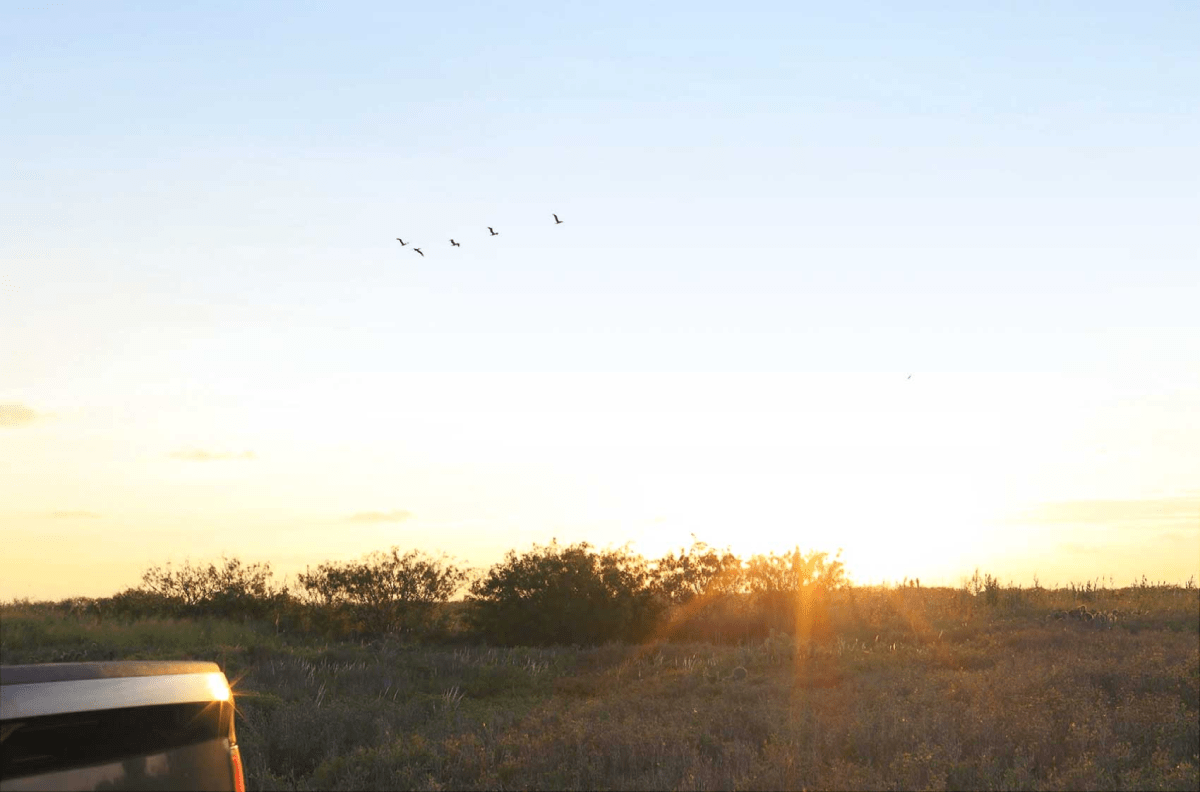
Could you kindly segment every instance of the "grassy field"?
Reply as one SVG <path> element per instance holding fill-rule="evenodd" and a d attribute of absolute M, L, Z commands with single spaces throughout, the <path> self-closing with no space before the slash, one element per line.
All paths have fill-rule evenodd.
<path fill-rule="evenodd" d="M 1197 789 L 1200 782 L 1200 596 L 1195 589 L 1152 587 L 1110 590 L 1088 587 L 1055 591 L 999 589 L 988 599 L 953 589 L 858 589 L 842 593 L 832 607 L 833 635 L 818 642 L 783 634 L 730 647 L 657 640 L 642 646 L 495 648 L 477 645 L 317 644 L 266 624 L 155 619 L 102 621 L 49 604 L 11 603 L 0 607 L 0 660 L 9 663 L 138 658 L 218 660 L 234 682 L 249 789 L 801 789 Z M 1120 611 L 1116 621 L 1063 617 L 1081 604 L 1092 612 Z"/>

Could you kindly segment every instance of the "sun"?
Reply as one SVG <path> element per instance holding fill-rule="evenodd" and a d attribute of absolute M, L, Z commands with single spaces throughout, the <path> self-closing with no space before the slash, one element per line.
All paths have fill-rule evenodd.
<path fill-rule="evenodd" d="M 735 468 L 707 469 L 680 455 L 670 472 L 650 473 L 632 509 L 640 512 L 635 538 L 641 551 L 651 555 L 691 544 L 692 535 L 714 547 L 728 547 L 743 558 L 762 553 L 792 551 L 838 553 L 855 582 L 867 583 L 916 577 L 952 581 L 976 565 L 1005 514 L 1005 501 L 999 480 L 989 478 L 991 469 L 955 472 L 930 468 L 917 458 L 909 472 L 835 463 L 796 464 L 795 456 L 785 453 L 759 453 L 752 463 L 744 453 Z M 931 460 L 939 452 L 929 450 Z"/>

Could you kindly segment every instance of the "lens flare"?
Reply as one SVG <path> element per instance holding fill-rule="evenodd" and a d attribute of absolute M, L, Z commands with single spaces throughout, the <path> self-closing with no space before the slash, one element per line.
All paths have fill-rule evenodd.
<path fill-rule="evenodd" d="M 213 673 L 208 675 L 208 685 L 214 700 L 219 701 L 229 701 L 231 698 L 231 692 L 223 673 Z"/>

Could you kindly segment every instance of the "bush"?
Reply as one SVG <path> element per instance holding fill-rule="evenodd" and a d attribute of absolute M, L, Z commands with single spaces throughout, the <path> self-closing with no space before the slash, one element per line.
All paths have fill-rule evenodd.
<path fill-rule="evenodd" d="M 839 554 L 831 559 L 826 552 L 813 552 L 805 556 L 797 548 L 789 553 L 753 556 L 747 563 L 745 571 L 745 586 L 750 598 L 752 610 L 762 618 L 760 637 L 764 637 L 772 629 L 793 633 L 798 637 L 827 637 L 830 631 L 829 620 L 830 593 L 849 586 Z"/>
<path fill-rule="evenodd" d="M 470 596 L 470 624 L 490 642 L 505 645 L 598 644 L 615 640 L 638 641 L 650 634 L 660 610 L 651 586 L 652 579 L 646 561 L 626 548 L 597 551 L 585 542 L 563 548 L 555 542 L 520 554 L 510 550 L 503 561 L 493 566 L 486 575 L 472 584 Z"/>
<path fill-rule="evenodd" d="M 109 616 L 130 619 L 146 618 L 173 614 L 178 609 L 177 604 L 160 594 L 136 588 L 129 588 L 114 595 L 96 600 L 94 606 L 96 615 L 101 619 Z"/>
<path fill-rule="evenodd" d="M 243 565 L 239 559 L 223 557 L 221 567 L 211 562 L 206 567 L 188 562 L 176 570 L 169 562 L 165 567 L 152 567 L 143 574 L 143 587 L 139 590 L 130 590 L 112 599 L 123 599 L 117 606 L 136 612 L 158 605 L 160 614 L 164 607 L 171 615 L 255 618 L 267 618 L 277 613 L 287 599 L 287 590 L 274 587 L 271 582 L 273 574 L 269 563 Z"/>
<path fill-rule="evenodd" d="M 437 627 L 437 605 L 447 602 L 467 581 L 467 572 L 457 566 L 447 557 L 431 557 L 413 550 L 401 555 L 397 546 L 386 552 L 370 553 L 360 562 L 323 563 L 314 570 L 299 574 L 298 580 L 306 601 L 319 616 L 325 630 L 337 633 L 351 632 L 364 636 L 374 637 L 392 633 L 403 633 L 413 637 L 425 637 Z"/>
<path fill-rule="evenodd" d="M 714 597 L 739 591 L 742 585 L 742 561 L 727 548 L 724 552 L 720 552 L 697 539 L 688 551 L 680 550 L 677 556 L 673 551 L 656 562 L 654 572 L 654 589 L 671 605 L 685 605 L 700 597 Z"/>

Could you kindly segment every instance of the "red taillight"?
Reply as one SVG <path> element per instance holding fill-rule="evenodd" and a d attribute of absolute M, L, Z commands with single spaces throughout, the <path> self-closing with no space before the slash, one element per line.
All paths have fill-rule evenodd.
<path fill-rule="evenodd" d="M 235 792 L 245 792 L 245 785 L 242 762 L 239 747 L 235 745 L 231 747 L 231 755 L 234 785 Z"/>

